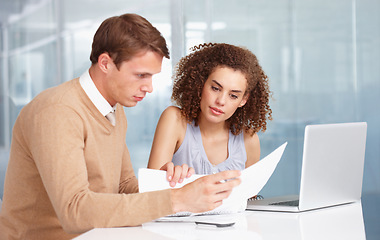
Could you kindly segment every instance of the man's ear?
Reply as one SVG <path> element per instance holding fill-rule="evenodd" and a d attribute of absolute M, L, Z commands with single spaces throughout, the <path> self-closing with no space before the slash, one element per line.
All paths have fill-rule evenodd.
<path fill-rule="evenodd" d="M 110 70 L 108 69 L 112 66 L 109 64 L 113 64 L 112 58 L 110 57 L 108 53 L 101 53 L 103 54 L 99 55 L 98 59 L 98 63 L 100 70 L 104 72 L 105 73 L 106 73 Z"/>

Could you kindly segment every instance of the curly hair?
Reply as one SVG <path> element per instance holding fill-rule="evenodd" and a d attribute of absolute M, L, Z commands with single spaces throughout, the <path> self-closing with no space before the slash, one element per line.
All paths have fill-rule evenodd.
<path fill-rule="evenodd" d="M 174 103 L 179 107 L 182 115 L 189 123 L 193 121 L 198 125 L 198 118 L 201 111 L 200 104 L 203 87 L 210 74 L 214 71 L 216 67 L 227 67 L 232 69 L 241 71 L 245 76 L 247 80 L 247 89 L 245 94 L 249 94 L 248 100 L 244 106 L 237 109 L 233 115 L 226 121 L 227 126 L 234 135 L 240 134 L 243 130 L 252 135 L 260 131 L 265 131 L 267 126 L 267 119 L 272 120 L 272 111 L 269 105 L 269 99 L 271 94 L 268 84 L 268 78 L 260 66 L 256 57 L 252 52 L 245 48 L 223 43 L 204 43 L 192 48 L 192 53 L 182 58 L 176 66 L 175 72 L 173 76 L 173 90 L 171 98 Z"/>

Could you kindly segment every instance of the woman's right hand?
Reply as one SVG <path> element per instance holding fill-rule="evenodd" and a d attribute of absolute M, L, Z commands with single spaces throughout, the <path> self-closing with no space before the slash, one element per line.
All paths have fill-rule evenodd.
<path fill-rule="evenodd" d="M 166 174 L 167 180 L 168 180 L 171 187 L 176 187 L 174 186 L 178 183 L 182 183 L 185 178 L 188 178 L 195 173 L 195 172 L 194 168 L 190 167 L 186 164 L 184 164 L 181 166 L 174 166 L 173 162 L 168 162 L 161 167 L 160 170 L 164 170 L 168 173 Z"/>

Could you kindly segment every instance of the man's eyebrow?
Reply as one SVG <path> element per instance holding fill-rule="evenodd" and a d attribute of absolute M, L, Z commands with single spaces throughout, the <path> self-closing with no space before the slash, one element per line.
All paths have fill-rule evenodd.
<path fill-rule="evenodd" d="M 137 72 L 134 74 L 143 75 L 147 75 L 150 76 L 155 74 L 148 72 Z"/>
<path fill-rule="evenodd" d="M 215 80 L 212 80 L 212 82 L 213 82 L 219 86 L 220 88 L 224 88 L 223 87 L 220 83 Z M 231 92 L 237 93 L 241 93 L 244 91 L 240 90 L 231 90 Z"/>

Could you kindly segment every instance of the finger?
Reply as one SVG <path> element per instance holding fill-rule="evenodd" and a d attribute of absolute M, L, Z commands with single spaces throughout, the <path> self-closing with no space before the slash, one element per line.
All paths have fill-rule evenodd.
<path fill-rule="evenodd" d="M 173 188 L 178 182 L 182 173 L 182 167 L 180 166 L 174 166 L 174 172 L 173 177 L 170 183 L 170 184 Z"/>
<path fill-rule="evenodd" d="M 195 172 L 195 169 L 192 167 L 189 168 L 186 178 L 187 177 L 188 178 L 192 176 Z"/>
<path fill-rule="evenodd" d="M 224 181 L 226 180 L 230 180 L 236 178 L 237 178 L 241 175 L 241 171 L 237 170 L 227 170 L 229 171 L 224 171 L 211 175 L 209 175 L 213 177 L 213 181 L 218 182 Z"/>
<path fill-rule="evenodd" d="M 216 195 L 216 198 L 214 200 L 212 209 L 214 209 L 219 206 L 223 204 L 223 200 L 227 198 L 230 195 L 231 191 L 227 192 L 224 192 L 220 194 Z"/>
<path fill-rule="evenodd" d="M 223 191 L 216 194 L 216 201 L 222 201 L 224 199 L 228 198 L 232 191 L 233 190 L 229 190 L 227 191 Z"/>
<path fill-rule="evenodd" d="M 188 172 L 189 168 L 187 164 L 183 164 L 182 166 L 182 170 L 179 181 L 177 182 L 182 183 L 184 179 L 185 177 L 186 179 Z"/>
<path fill-rule="evenodd" d="M 222 205 L 223 201 L 221 199 L 220 201 L 216 201 L 214 204 L 213 208 L 211 209 L 214 209 Z"/>
<path fill-rule="evenodd" d="M 174 170 L 174 164 L 171 162 L 169 162 L 165 164 L 166 176 L 168 181 L 171 182 L 173 178 Z"/>
<path fill-rule="evenodd" d="M 233 188 L 237 186 L 241 183 L 241 179 L 239 178 L 234 178 L 234 179 L 223 182 L 218 182 L 215 187 L 215 190 L 217 194 L 224 192 L 232 191 Z"/>

